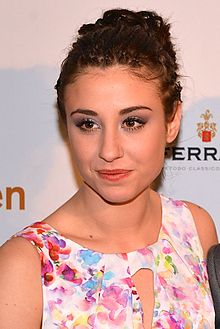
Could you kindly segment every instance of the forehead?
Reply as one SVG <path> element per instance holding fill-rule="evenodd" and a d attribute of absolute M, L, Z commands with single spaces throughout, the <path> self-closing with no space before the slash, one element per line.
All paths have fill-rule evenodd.
<path fill-rule="evenodd" d="M 74 82 L 67 85 L 64 94 L 65 109 L 76 107 L 88 107 L 97 108 L 105 106 L 121 108 L 127 106 L 143 105 L 162 106 L 158 84 L 158 81 L 154 80 L 149 80 L 142 78 L 143 72 L 136 71 L 135 73 L 126 67 L 120 66 L 112 66 L 114 67 L 102 68 L 88 68 L 76 78 Z M 139 72 L 141 76 L 137 76 Z"/>

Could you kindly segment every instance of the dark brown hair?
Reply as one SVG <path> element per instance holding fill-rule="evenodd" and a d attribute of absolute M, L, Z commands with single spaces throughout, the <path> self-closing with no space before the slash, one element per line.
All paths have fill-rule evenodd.
<path fill-rule="evenodd" d="M 64 92 L 66 84 L 73 83 L 79 74 L 83 72 L 89 67 L 93 67 L 106 68 L 118 64 L 128 67 L 132 72 L 142 78 L 149 80 L 156 79 L 159 83 L 159 88 L 161 97 L 164 107 L 166 119 L 169 120 L 172 116 L 174 109 L 175 101 L 181 101 L 181 86 L 179 81 L 178 68 L 175 48 L 170 35 L 170 24 L 165 21 L 162 17 L 151 11 L 142 11 L 136 12 L 125 9 L 114 9 L 105 12 L 102 18 L 98 19 L 94 24 L 84 24 L 79 30 L 77 39 L 73 44 L 66 59 L 63 61 L 59 78 L 55 87 L 57 91 L 57 104 L 61 116 L 65 121 L 66 117 L 64 103 Z"/>

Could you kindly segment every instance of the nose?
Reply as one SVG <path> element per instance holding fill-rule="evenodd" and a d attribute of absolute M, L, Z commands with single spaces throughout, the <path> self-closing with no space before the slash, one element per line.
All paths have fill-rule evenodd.
<path fill-rule="evenodd" d="M 123 157 L 124 153 L 122 145 L 120 138 L 119 133 L 114 132 L 110 131 L 105 131 L 102 136 L 101 139 L 99 153 L 99 157 L 105 161 L 108 162 L 112 162 L 117 159 Z"/>

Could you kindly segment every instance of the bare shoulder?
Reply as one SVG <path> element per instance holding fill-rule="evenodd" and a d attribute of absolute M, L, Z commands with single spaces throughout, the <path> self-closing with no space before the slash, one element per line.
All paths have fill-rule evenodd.
<path fill-rule="evenodd" d="M 213 220 L 209 213 L 204 209 L 198 205 L 195 204 L 187 201 L 184 201 L 185 205 L 186 203 L 191 212 L 194 219 L 197 230 L 200 240 L 204 252 L 204 256 L 207 257 L 207 253 L 210 247 L 215 244 L 218 243 L 218 239 L 215 225 Z"/>
<path fill-rule="evenodd" d="M 35 247 L 23 238 L 17 237 L 6 242 L 0 249 L 0 292 L 1 296 L 0 301 L 0 317 L 1 329 L 12 328 L 27 329 L 31 328 L 35 329 L 39 329 L 41 325 L 42 307 L 41 271 L 40 259 Z"/>

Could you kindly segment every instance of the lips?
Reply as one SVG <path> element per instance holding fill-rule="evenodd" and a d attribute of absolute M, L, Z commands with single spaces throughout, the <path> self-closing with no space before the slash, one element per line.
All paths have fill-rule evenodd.
<path fill-rule="evenodd" d="M 98 173 L 101 178 L 110 181 L 118 181 L 127 177 L 128 177 L 131 172 L 131 170 L 123 169 L 113 169 L 111 170 L 98 170 Z"/>

